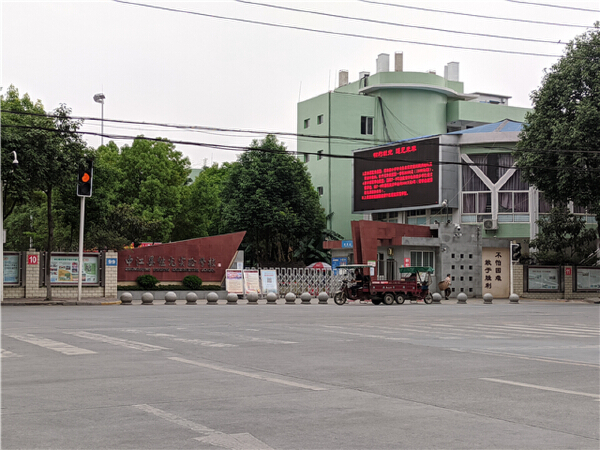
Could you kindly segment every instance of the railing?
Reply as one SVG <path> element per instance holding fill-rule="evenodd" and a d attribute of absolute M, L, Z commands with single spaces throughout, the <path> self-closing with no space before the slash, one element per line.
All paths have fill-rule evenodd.
<path fill-rule="evenodd" d="M 305 292 L 310 293 L 313 297 L 317 297 L 320 292 L 327 292 L 331 298 L 339 288 L 345 276 L 340 274 L 334 275 L 333 270 L 326 270 L 303 268 L 272 268 L 269 270 L 275 270 L 277 274 L 278 292 L 280 296 L 285 296 L 290 291 L 298 296 Z"/>

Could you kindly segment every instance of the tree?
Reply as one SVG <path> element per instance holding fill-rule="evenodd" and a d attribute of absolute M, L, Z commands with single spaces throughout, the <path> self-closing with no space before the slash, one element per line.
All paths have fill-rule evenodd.
<path fill-rule="evenodd" d="M 537 221 L 539 227 L 539 231 L 535 239 L 531 240 L 529 244 L 530 248 L 536 249 L 535 258 L 538 263 L 552 265 L 578 265 L 584 261 L 588 264 L 594 264 L 598 258 L 594 256 L 595 250 L 596 230 L 587 228 L 583 219 L 575 216 L 563 205 L 552 208 L 548 217 L 544 217 Z"/>
<path fill-rule="evenodd" d="M 551 201 L 565 204 L 571 201 L 577 206 L 587 207 L 589 212 L 595 215 L 600 226 L 600 23 L 596 22 L 594 29 L 576 38 L 567 45 L 564 56 L 546 74 L 540 88 L 531 94 L 534 110 L 526 115 L 524 127 L 515 154 L 516 165 L 521 169 L 523 179 L 544 192 L 544 196 Z"/>
<path fill-rule="evenodd" d="M 285 146 L 277 141 L 276 136 L 268 135 L 261 141 L 253 140 L 249 151 L 241 154 L 229 170 L 229 175 L 225 181 L 222 192 L 224 232 L 232 232 L 246 230 L 245 245 L 246 254 L 250 261 L 265 264 L 303 259 L 305 254 L 294 256 L 294 250 L 300 247 L 301 240 L 308 242 L 320 236 L 325 226 L 325 215 L 319 203 L 318 194 L 312 184 L 305 165 L 294 156 L 287 154 Z"/>
<path fill-rule="evenodd" d="M 220 168 L 216 163 L 211 167 L 204 167 L 190 186 L 185 186 L 182 197 L 180 212 L 175 219 L 172 239 L 175 241 L 220 234 L 221 230 L 221 192 L 231 164 L 225 162 Z"/>

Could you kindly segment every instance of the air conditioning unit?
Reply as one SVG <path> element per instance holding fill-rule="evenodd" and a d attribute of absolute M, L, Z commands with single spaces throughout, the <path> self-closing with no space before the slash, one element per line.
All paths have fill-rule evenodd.
<path fill-rule="evenodd" d="M 497 230 L 498 228 L 498 223 L 497 219 L 487 219 L 483 221 L 483 226 L 484 230 Z"/>

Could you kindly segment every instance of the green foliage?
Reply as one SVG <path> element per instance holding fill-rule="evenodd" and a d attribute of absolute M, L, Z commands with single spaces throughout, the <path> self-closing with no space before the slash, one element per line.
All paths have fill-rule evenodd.
<path fill-rule="evenodd" d="M 526 115 L 526 123 L 515 153 L 516 162 L 525 180 L 543 192 L 546 198 L 557 203 L 567 203 L 572 200 L 576 206 L 587 207 L 590 213 L 595 214 L 600 225 L 600 119 L 600 28 L 597 22 L 595 28 L 576 38 L 567 45 L 564 56 L 546 73 L 540 88 L 531 94 L 535 110 Z"/>
<path fill-rule="evenodd" d="M 237 162 L 231 165 L 222 189 L 222 216 L 224 232 L 247 231 L 244 241 L 246 255 L 252 263 L 273 262 L 284 262 L 304 259 L 304 254 L 294 254 L 303 239 L 309 242 L 321 236 L 321 232 L 325 227 L 325 215 L 319 203 L 318 195 L 312 184 L 306 168 L 297 158 L 287 153 L 284 145 L 279 143 L 274 135 L 268 135 L 261 141 L 253 141 L 248 151 L 239 156 Z"/>
<path fill-rule="evenodd" d="M 182 281 L 182 284 L 186 287 L 192 290 L 197 290 L 198 288 L 199 290 L 202 285 L 202 279 L 199 277 L 195 275 L 189 275 L 185 277 L 184 277 Z"/>
<path fill-rule="evenodd" d="M 155 289 L 155 288 L 159 281 L 157 278 L 152 275 L 146 274 L 148 275 L 142 275 L 137 278 L 136 281 L 139 286 L 144 289 L 150 290 Z"/>
<path fill-rule="evenodd" d="M 586 264 L 593 264 L 598 259 L 591 260 L 587 259 L 595 250 L 595 241 L 597 237 L 597 233 L 595 229 L 586 228 L 585 222 L 568 211 L 568 209 L 563 206 L 553 208 L 548 217 L 538 220 L 539 229 L 536 239 L 530 240 L 529 247 L 538 250 L 532 255 L 539 264 L 556 265 L 577 265 L 586 260 Z"/>

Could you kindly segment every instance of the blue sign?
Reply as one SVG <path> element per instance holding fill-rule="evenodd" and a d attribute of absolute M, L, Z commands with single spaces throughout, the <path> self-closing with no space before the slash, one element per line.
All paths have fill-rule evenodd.
<path fill-rule="evenodd" d="M 117 258 L 107 258 L 106 261 L 106 266 L 117 266 Z"/>
<path fill-rule="evenodd" d="M 338 271 L 339 272 L 337 268 L 341 265 L 346 265 L 347 263 L 347 258 L 345 257 L 340 257 L 338 258 L 332 258 L 332 267 L 334 275 L 338 275 Z"/>
<path fill-rule="evenodd" d="M 351 240 L 342 240 L 342 248 L 353 248 L 353 241 Z"/>

